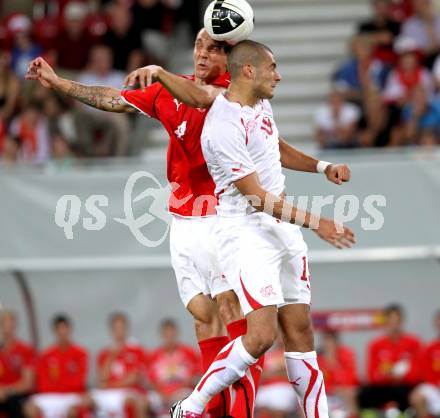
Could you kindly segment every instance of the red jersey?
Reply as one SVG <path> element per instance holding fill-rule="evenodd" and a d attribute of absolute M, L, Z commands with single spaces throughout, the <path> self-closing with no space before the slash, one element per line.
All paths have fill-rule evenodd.
<path fill-rule="evenodd" d="M 421 344 L 418 338 L 410 335 L 402 335 L 396 342 L 387 336 L 380 337 L 372 341 L 369 346 L 368 351 L 367 369 L 369 382 L 373 384 L 392 384 L 396 383 L 413 384 L 418 383 L 420 379 L 420 365 L 417 363 L 420 359 L 421 349 Z M 400 378 L 396 378 L 389 374 L 398 363 L 405 371 Z"/>
<path fill-rule="evenodd" d="M 145 114 L 160 121 L 169 134 L 169 141 L 167 157 L 167 177 L 169 182 L 177 184 L 169 201 L 169 211 L 182 216 L 198 216 L 215 215 L 216 201 L 214 197 L 215 185 L 210 175 L 202 152 L 200 138 L 208 109 L 200 109 L 192 108 L 177 100 L 159 83 L 155 83 L 145 90 L 122 91 L 121 94 L 126 101 Z M 212 85 L 226 88 L 229 84 L 229 74 L 225 73 L 214 81 Z M 201 196 L 207 196 L 212 199 L 209 204 L 203 199 L 196 199 Z M 187 78 L 194 80 L 194 75 Z"/>
<path fill-rule="evenodd" d="M 337 349 L 335 362 L 329 362 L 327 358 L 321 353 L 318 356 L 318 363 L 324 376 L 326 391 L 328 394 L 332 394 L 337 387 L 342 387 L 357 386 L 359 383 L 355 354 L 350 348 L 343 346 L 339 346 Z"/>
<path fill-rule="evenodd" d="M 86 388 L 88 355 L 86 351 L 81 347 L 71 344 L 66 349 L 62 349 L 58 346 L 51 347 L 42 353 L 38 361 L 37 372 L 37 391 L 45 393 L 56 393 L 83 392 Z"/>
<path fill-rule="evenodd" d="M 423 364 L 424 376 L 424 381 L 436 385 L 440 385 L 440 339 L 437 339 L 429 344 L 423 351 L 423 358 L 424 366 Z"/>
<path fill-rule="evenodd" d="M 185 388 L 192 387 L 196 377 L 200 375 L 200 360 L 198 354 L 192 347 L 183 345 L 178 345 L 175 350 L 171 352 L 161 348 L 154 350 L 149 357 L 147 374 L 150 381 L 157 386 L 162 393 L 171 394 L 178 390 Z"/>
<path fill-rule="evenodd" d="M 110 368 L 110 374 L 105 386 L 109 388 L 114 387 L 121 387 L 121 383 L 129 377 L 133 372 L 142 372 L 145 361 L 145 352 L 141 347 L 134 345 L 126 345 L 115 355 L 113 355 L 112 349 L 105 349 L 99 353 L 97 361 L 97 367 L 101 370 L 105 367 L 108 361 L 111 361 Z M 133 388 L 139 388 L 139 384 L 133 385 L 129 387 Z"/>
<path fill-rule="evenodd" d="M 12 385 L 18 382 L 22 377 L 23 370 L 26 368 L 34 368 L 35 353 L 32 347 L 20 341 L 16 341 L 7 349 L 4 347 L 0 347 L 0 386 L 5 385 Z"/>

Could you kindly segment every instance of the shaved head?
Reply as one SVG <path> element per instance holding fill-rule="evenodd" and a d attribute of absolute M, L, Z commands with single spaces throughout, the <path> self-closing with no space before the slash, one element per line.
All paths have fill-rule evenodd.
<path fill-rule="evenodd" d="M 270 48 L 261 43 L 249 40 L 245 40 L 240 42 L 234 46 L 228 55 L 227 67 L 232 81 L 241 74 L 242 67 L 246 65 L 251 65 L 256 67 L 267 57 L 267 53 L 273 54 Z"/>

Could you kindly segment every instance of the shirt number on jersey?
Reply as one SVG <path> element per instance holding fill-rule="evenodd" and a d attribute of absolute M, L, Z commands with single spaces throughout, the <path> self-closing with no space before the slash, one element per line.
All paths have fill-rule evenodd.
<path fill-rule="evenodd" d="M 187 126 L 187 122 L 185 121 L 183 121 L 178 127 L 175 131 L 175 134 L 178 139 L 183 140 L 184 134 L 185 136 Z"/>

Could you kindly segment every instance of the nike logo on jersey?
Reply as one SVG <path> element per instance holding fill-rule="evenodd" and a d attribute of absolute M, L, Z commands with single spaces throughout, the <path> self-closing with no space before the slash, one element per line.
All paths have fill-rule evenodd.
<path fill-rule="evenodd" d="M 233 172 L 239 172 L 243 171 L 242 168 L 242 164 L 239 164 L 241 165 L 237 168 L 234 167 L 230 170 Z"/>
<path fill-rule="evenodd" d="M 183 140 L 183 138 L 186 132 L 187 125 L 187 121 L 183 121 L 174 132 L 176 136 L 179 140 Z"/>

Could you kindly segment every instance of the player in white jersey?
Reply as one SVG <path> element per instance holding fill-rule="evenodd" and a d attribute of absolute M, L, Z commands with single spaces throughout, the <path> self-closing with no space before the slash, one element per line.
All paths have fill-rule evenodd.
<path fill-rule="evenodd" d="M 329 417 L 322 374 L 317 364 L 313 343 L 313 333 L 310 316 L 310 285 L 306 254 L 307 248 L 297 224 L 314 229 L 318 236 L 339 248 L 348 247 L 354 242 L 353 233 L 346 227 L 297 209 L 284 200 L 284 178 L 281 169 L 278 134 L 268 99 L 272 97 L 274 88 L 281 78 L 271 51 L 263 45 L 252 41 L 243 41 L 234 47 L 228 58 L 228 67 L 231 77 L 231 84 L 226 93 L 217 97 L 206 120 L 202 136 L 202 148 L 219 197 L 217 232 L 215 239 L 218 244 L 220 262 L 228 279 L 238 296 L 248 323 L 248 330 L 245 336 L 233 340 L 219 354 L 190 396 L 173 407 L 171 412 L 173 417 L 197 418 L 201 415 L 206 404 L 212 396 L 241 377 L 274 342 L 279 321 L 283 335 L 288 376 L 300 399 L 307 417 Z"/>

